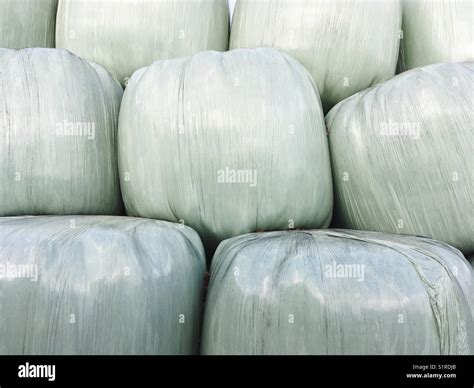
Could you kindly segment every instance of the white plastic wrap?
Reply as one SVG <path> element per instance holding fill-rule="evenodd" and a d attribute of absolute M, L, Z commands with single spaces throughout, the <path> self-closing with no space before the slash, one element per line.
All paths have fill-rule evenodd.
<path fill-rule="evenodd" d="M 297 61 L 273 49 L 243 49 L 225 53 L 205 52 L 186 59 L 159 61 L 133 75 L 124 94 L 119 121 L 119 166 L 122 192 L 128 215 L 183 222 L 196 229 L 208 246 L 215 246 L 222 239 L 257 230 L 320 227 L 329 225 L 332 212 L 332 185 L 326 131 L 318 93 L 308 73 Z"/>
<path fill-rule="evenodd" d="M 426 65 L 444 62 L 457 62 L 474 61 L 474 4 L 472 0 L 402 0 L 403 14 L 402 24 L 403 34 L 399 67 L 402 71 Z"/>
<path fill-rule="evenodd" d="M 205 267 L 203 248 L 198 236 L 192 229 L 180 225 L 151 220 L 120 217 L 82 216 L 70 217 L 22 217 L 0 218 L 0 355 L 66 354 L 79 355 L 104 354 L 192 354 L 197 353 L 202 290 Z"/>
<path fill-rule="evenodd" d="M 56 41 L 57 47 L 66 48 L 80 56 L 102 65 L 108 69 L 114 77 L 124 84 L 134 71 L 148 65 L 159 59 L 167 59 L 185 57 L 206 50 L 225 51 L 228 46 L 229 22 L 227 0 L 59 0 Z"/>
<path fill-rule="evenodd" d="M 437 64 L 415 69 L 399 75 L 391 80 L 355 95 L 336 106 L 326 117 L 329 133 L 336 201 L 335 207 L 340 226 L 357 229 L 420 235 L 447 242 L 467 253 L 474 252 L 474 155 L 472 146 L 474 142 L 473 87 L 474 83 L 474 64 Z"/>
<path fill-rule="evenodd" d="M 238 0 L 234 11 L 230 44 L 231 48 L 256 47 L 272 47 L 282 50 L 296 58 L 309 70 L 317 84 L 326 113 L 335 104 L 345 98 L 368 87 L 392 77 L 396 71 L 401 23 L 401 6 L 399 0 L 273 0 Z"/>
<path fill-rule="evenodd" d="M 229 12 L 230 19 L 232 22 L 233 13 L 235 8 L 236 0 L 228 0 Z"/>
<path fill-rule="evenodd" d="M 121 207 L 116 150 L 116 134 L 119 108 L 122 95 L 122 88 L 102 67 L 88 63 L 65 50 L 37 49 L 18 50 L 0 49 L 0 182 L 0 215 L 79 214 L 116 214 Z"/>
<path fill-rule="evenodd" d="M 10 48 L 15 49 L 31 47 L 55 47 L 55 31 L 56 15 L 58 0 L 0 0 L 0 48 Z"/>
<path fill-rule="evenodd" d="M 471 268 L 459 251 L 445 244 L 430 239 L 367 232 L 337 230 L 287 231 L 244 235 L 222 242 L 213 259 L 204 321 L 202 350 L 204 354 L 246 354 L 250 355 L 287 354 L 351 355 L 366 354 L 416 355 L 427 354 L 435 355 L 472 354 L 474 345 L 474 331 L 469 298 L 472 292 Z"/>

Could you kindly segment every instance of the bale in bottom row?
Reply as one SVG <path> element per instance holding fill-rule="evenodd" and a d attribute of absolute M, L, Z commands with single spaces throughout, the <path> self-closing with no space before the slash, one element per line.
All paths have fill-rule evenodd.
<path fill-rule="evenodd" d="M 205 262 L 202 244 L 194 230 L 183 226 L 159 221 L 118 217 L 17 217 L 0 219 L 0 354 L 191 354 L 197 352 L 200 308 Z"/>
<path fill-rule="evenodd" d="M 285 231 L 240 236 L 222 243 L 214 259 L 204 322 L 202 344 L 203 354 L 469 354 L 473 348 L 473 325 L 469 298 L 472 292 L 471 268 L 459 251 L 445 244 L 422 238 L 363 232 L 341 231 Z M 0 218 L 0 354 L 194 354 L 198 352 L 201 305 L 205 264 L 202 244 L 194 231 L 186 226 L 151 220 L 116 217 L 22 217 Z"/>
<path fill-rule="evenodd" d="M 459 251 L 443 243 L 423 238 L 366 232 L 336 230 L 292 231 L 245 235 L 228 240 L 221 244 L 213 260 L 203 331 L 203 354 L 398 354 L 468 354 L 473 352 L 474 332 L 469 298 L 472 292 L 471 268 Z"/>

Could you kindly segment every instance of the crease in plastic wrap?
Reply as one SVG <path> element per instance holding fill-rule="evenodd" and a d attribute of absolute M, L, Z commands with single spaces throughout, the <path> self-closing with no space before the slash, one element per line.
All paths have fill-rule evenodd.
<path fill-rule="evenodd" d="M 403 15 L 402 20 L 403 37 L 400 50 L 399 71 L 403 71 L 431 64 L 447 62 L 459 62 L 474 61 L 474 3 L 470 0 L 402 0 Z"/>
<path fill-rule="evenodd" d="M 124 85 L 135 70 L 149 65 L 157 60 L 186 57 L 205 50 L 225 51 L 228 47 L 229 27 L 229 12 L 226 0 L 121 0 L 115 1 L 93 0 L 59 0 L 56 36 L 57 47 L 65 48 L 87 59 L 100 64 L 107 68 L 116 79 Z"/>
<path fill-rule="evenodd" d="M 293 56 L 308 69 L 318 86 L 325 112 L 338 102 L 366 88 L 390 78 L 395 74 L 400 40 L 401 18 L 401 3 L 397 0 L 378 1 L 372 0 L 238 0 L 234 10 L 230 42 L 230 48 L 261 47 L 275 47 Z"/>
<path fill-rule="evenodd" d="M 447 244 L 424 238 L 348 230 L 318 230 L 314 231 L 286 231 L 244 235 L 222 242 L 213 259 L 204 319 L 202 353 L 207 354 L 243 354 L 258 355 L 281 354 L 384 355 L 425 354 L 436 355 L 473 354 L 474 335 L 471 299 L 472 287 L 471 268 L 460 252 Z"/>
<path fill-rule="evenodd" d="M 156 62 L 148 68 L 139 70 L 133 75 L 124 94 L 119 121 L 119 166 L 122 192 L 127 212 L 131 215 L 184 223 L 197 231 L 210 252 L 222 239 L 257 230 L 328 227 L 332 213 L 332 184 L 325 124 L 318 92 L 307 71 L 294 59 L 273 49 L 242 49 L 225 53 L 205 52 L 189 58 Z"/>
<path fill-rule="evenodd" d="M 202 289 L 205 265 L 203 248 L 198 236 L 192 229 L 176 224 L 153 220 L 102 216 L 65 216 L 61 217 L 22 217 L 0 218 L 0 342 L 0 355 L 82 355 L 165 354 L 178 355 L 195 354 L 198 350 Z"/>
<path fill-rule="evenodd" d="M 123 206 L 121 202 L 118 175 L 116 144 L 116 136 L 119 109 L 122 95 L 122 88 L 101 66 L 89 63 L 65 50 L 36 48 L 19 50 L 0 49 L 0 182 L 0 215 L 81 214 L 116 214 Z"/>
<path fill-rule="evenodd" d="M 0 47 L 5 48 L 18 49 L 30 47 L 55 47 L 55 37 L 56 15 L 58 0 L 0 0 Z"/>
<path fill-rule="evenodd" d="M 438 64 L 415 69 L 401 74 L 391 80 L 359 93 L 342 102 L 330 111 L 326 118 L 329 136 L 335 192 L 335 219 L 338 226 L 355 229 L 419 235 L 433 238 L 451 244 L 467 254 L 474 251 L 474 157 L 472 145 L 474 141 L 473 91 L 474 79 L 474 63 L 459 64 Z"/>

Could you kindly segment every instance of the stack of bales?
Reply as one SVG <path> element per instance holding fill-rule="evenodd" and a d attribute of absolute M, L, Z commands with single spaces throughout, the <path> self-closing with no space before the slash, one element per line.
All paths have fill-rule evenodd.
<path fill-rule="evenodd" d="M 204 354 L 473 354 L 472 269 L 463 256 L 474 252 L 474 206 L 472 89 L 474 73 L 469 5 L 458 0 L 450 12 L 442 2 L 353 0 L 237 0 L 229 40 L 229 21 L 226 0 L 81 1 L 58 0 L 56 39 L 56 49 L 0 50 L 0 178 L 0 216 L 0 226 L 0 259 L 3 288 L 0 308 L 8 312 L 0 322 L 0 354 L 190 354 L 198 351 L 204 272 L 215 248 L 201 341 Z M 9 36 L 4 47 L 51 46 L 50 40 L 36 41 L 26 29 Z M 52 13 L 34 16 L 33 28 L 50 26 Z M 0 28 L 10 28 L 1 17 L 13 9 L 10 1 L 0 0 Z M 399 69 L 412 69 L 394 77 L 398 60 Z M 44 335 L 54 325 L 54 339 Z"/>
<path fill-rule="evenodd" d="M 228 34 L 227 12 L 220 1 L 187 4 L 183 2 L 120 2 L 100 1 L 91 8 L 90 3 L 82 1 L 59 1 L 57 44 L 81 55 L 83 59 L 66 50 L 33 48 L 18 51 L 0 48 L 0 178 L 0 216 L 45 215 L 38 217 L 7 217 L 0 220 L 0 272 L 2 287 L 0 310 L 4 312 L 0 321 L 0 352 L 4 354 L 189 354 L 197 353 L 205 262 L 202 244 L 196 232 L 185 226 L 160 221 L 113 216 L 123 213 L 118 174 L 117 138 L 118 118 L 123 89 L 111 74 L 121 81 L 139 67 L 150 64 L 154 59 L 189 55 L 202 50 L 227 48 Z M 1 46 L 11 48 L 54 46 L 54 22 L 56 18 L 56 1 L 48 3 L 32 0 L 16 2 L 0 0 Z M 180 26 L 186 27 L 188 36 L 178 46 Z M 173 18 L 177 29 L 171 39 L 168 35 Z M 90 10 L 96 19 L 89 18 L 87 14 Z M 143 23 L 143 17 L 148 17 L 149 23 Z M 144 34 L 149 40 L 141 43 Z"/>

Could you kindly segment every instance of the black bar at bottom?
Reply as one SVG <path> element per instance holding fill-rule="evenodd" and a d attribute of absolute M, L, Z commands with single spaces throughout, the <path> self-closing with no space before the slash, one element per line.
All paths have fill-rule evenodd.
<path fill-rule="evenodd" d="M 203 385 L 216 383 L 222 386 L 240 384 L 253 385 L 257 382 L 268 384 L 274 381 L 284 385 L 282 378 L 286 378 L 295 385 L 305 382 L 317 387 L 335 386 L 342 384 L 375 384 L 381 386 L 428 386 L 474 387 L 473 371 L 474 356 L 328 356 L 294 357 L 278 356 L 244 357 L 189 356 L 185 357 L 163 356 L 0 356 L 0 388 L 5 388 L 28 385 L 59 386 L 69 386 L 81 384 L 101 383 L 140 386 L 139 383 L 156 386 L 168 386 L 174 383 L 181 385 L 187 383 Z"/>

